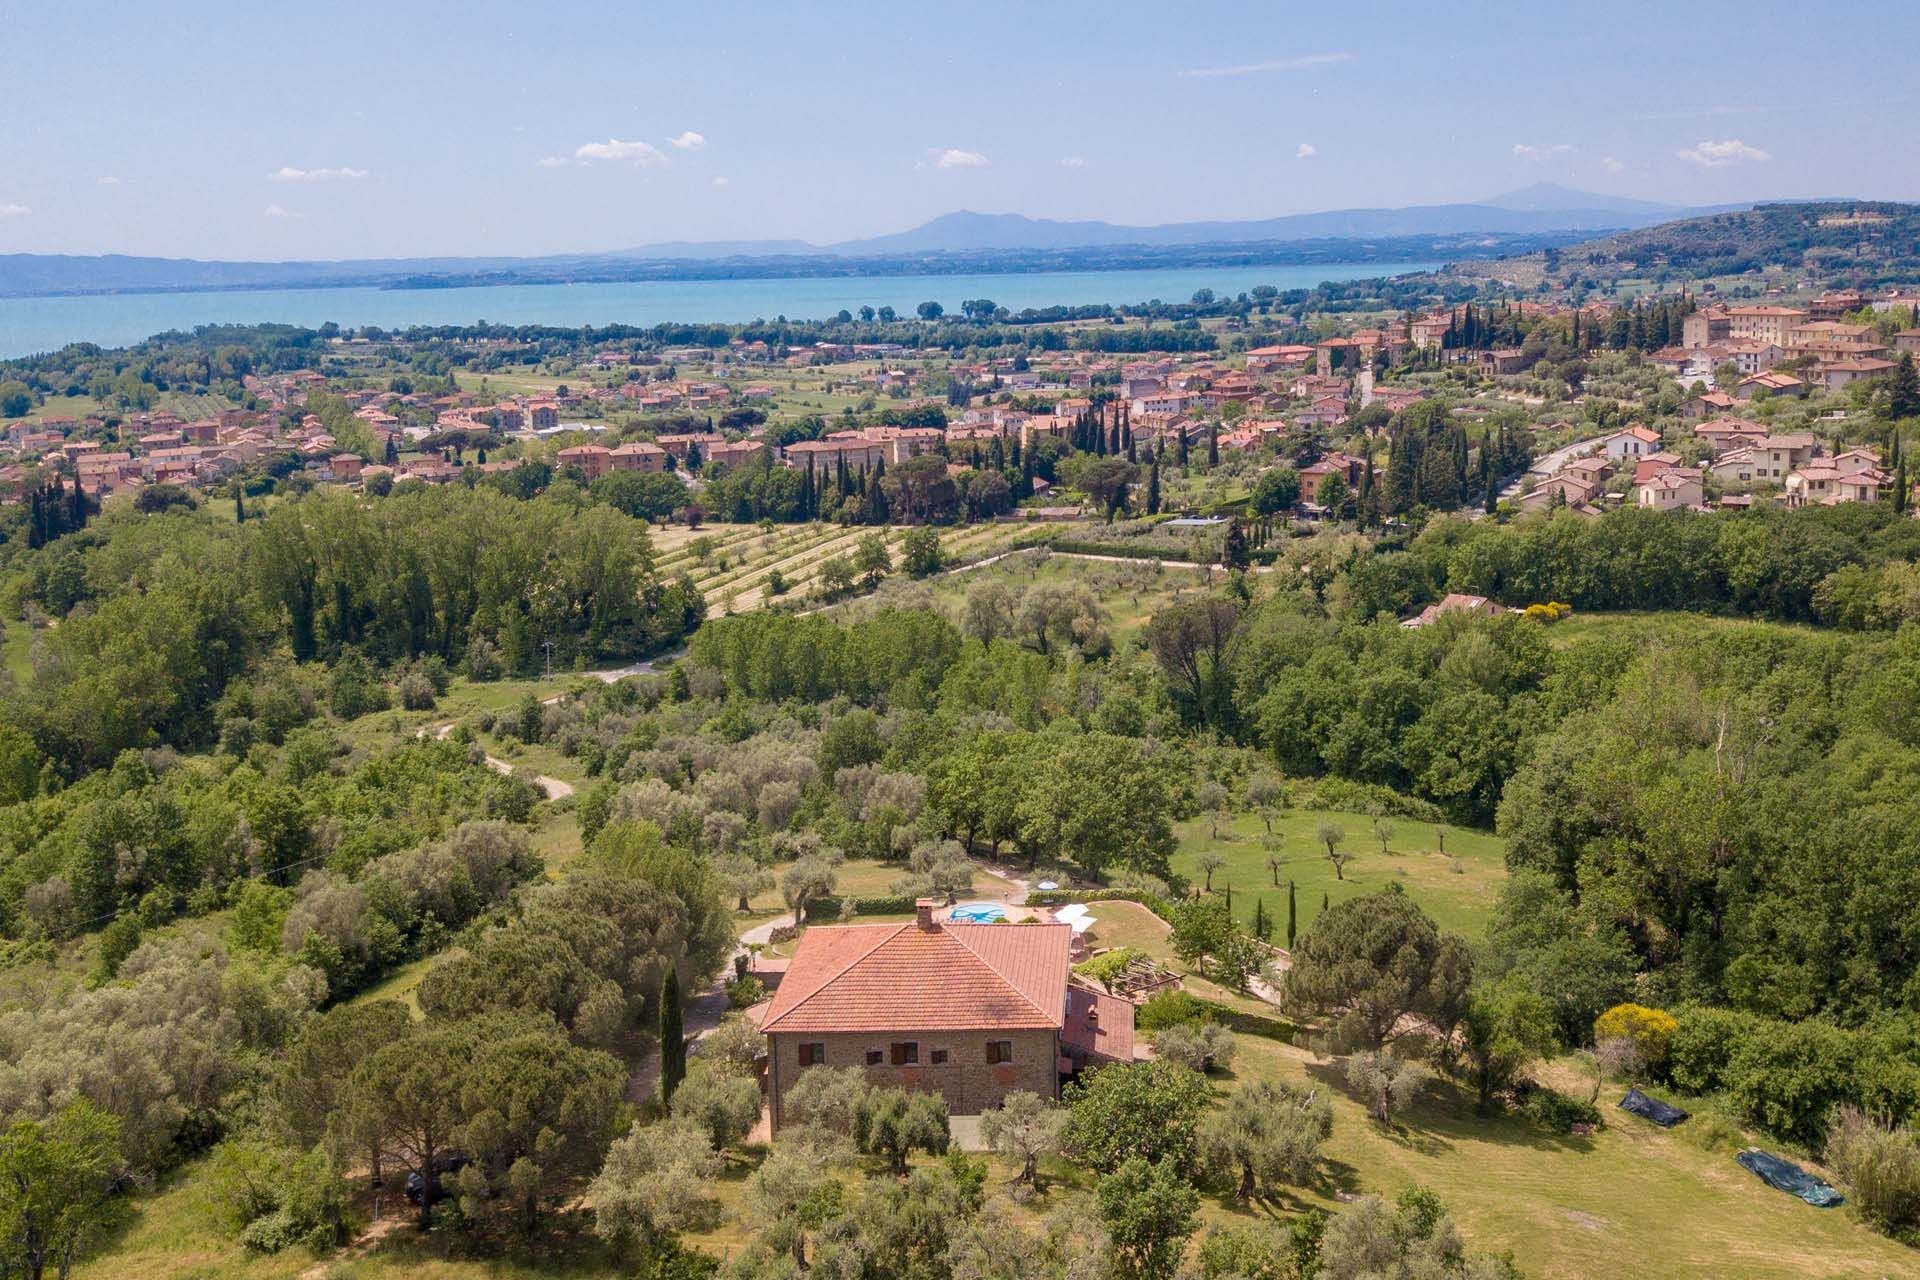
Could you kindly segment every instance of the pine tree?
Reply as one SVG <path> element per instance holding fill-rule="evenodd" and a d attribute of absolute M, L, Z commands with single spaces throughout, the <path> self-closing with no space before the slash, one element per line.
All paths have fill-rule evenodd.
<path fill-rule="evenodd" d="M 1286 935 L 1288 950 L 1294 947 L 1296 937 L 1297 917 L 1296 886 L 1295 881 L 1290 879 L 1288 883 L 1288 901 Z"/>
<path fill-rule="evenodd" d="M 686 1074 L 686 1052 L 680 991 L 678 986 L 676 966 L 670 963 L 662 980 L 659 1015 L 659 1032 L 661 1059 L 660 1088 L 663 1103 L 669 1103 Z"/>

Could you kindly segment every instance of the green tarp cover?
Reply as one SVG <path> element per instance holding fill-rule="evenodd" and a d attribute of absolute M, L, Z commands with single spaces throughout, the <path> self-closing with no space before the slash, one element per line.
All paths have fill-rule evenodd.
<path fill-rule="evenodd" d="M 1807 1173 L 1792 1162 L 1759 1150 L 1746 1150 L 1736 1157 L 1739 1164 L 1775 1188 L 1793 1195 L 1814 1206 L 1823 1208 L 1839 1206 L 1844 1198 L 1829 1184 Z"/>

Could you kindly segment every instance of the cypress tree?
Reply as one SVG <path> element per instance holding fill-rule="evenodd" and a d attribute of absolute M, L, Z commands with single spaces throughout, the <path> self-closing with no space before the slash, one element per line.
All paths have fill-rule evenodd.
<path fill-rule="evenodd" d="M 244 486 L 236 480 L 232 487 L 235 509 L 235 515 L 236 523 L 243 523 L 246 519 L 246 512 L 244 504 Z"/>
<path fill-rule="evenodd" d="M 660 1090 L 663 1103 L 669 1103 L 686 1074 L 686 1051 L 680 993 L 677 981 L 677 969 L 671 962 L 663 978 L 660 997 L 659 1030 L 661 1058 Z"/>
<path fill-rule="evenodd" d="M 1150 465 L 1146 501 L 1146 511 L 1148 515 L 1158 515 L 1161 505 L 1160 482 L 1160 467 L 1157 452 L 1153 457 Z"/>
<path fill-rule="evenodd" d="M 1917 374 L 1913 352 L 1902 352 L 1897 362 L 1889 386 L 1888 412 L 1895 421 L 1920 416 L 1920 373 Z"/>
<path fill-rule="evenodd" d="M 1290 879 L 1288 883 L 1288 908 L 1286 932 L 1287 944 L 1289 951 L 1294 947 L 1296 937 L 1297 917 L 1296 886 L 1295 881 Z"/>
<path fill-rule="evenodd" d="M 1217 467 L 1220 460 L 1218 442 L 1218 423 L 1209 424 L 1208 443 L 1208 465 L 1209 469 Z"/>

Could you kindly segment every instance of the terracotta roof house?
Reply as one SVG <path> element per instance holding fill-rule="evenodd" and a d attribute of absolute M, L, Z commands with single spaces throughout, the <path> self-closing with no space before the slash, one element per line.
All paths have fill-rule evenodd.
<path fill-rule="evenodd" d="M 1686 468 L 1674 468 L 1659 475 L 1638 487 L 1636 494 L 1638 506 L 1664 511 L 1698 505 L 1704 501 L 1704 490 L 1699 470 Z"/>
<path fill-rule="evenodd" d="M 871 1082 L 943 1094 L 953 1114 L 974 1115 L 995 1108 L 1015 1089 L 1057 1097 L 1061 1074 L 1072 1072 L 1079 1057 L 1103 1057 L 1123 1041 L 1129 1059 L 1132 1051 L 1131 1006 L 1069 985 L 1070 926 L 1066 924 L 963 924 L 935 920 L 932 901 L 920 900 L 912 923 L 816 926 L 806 930 L 761 1024 L 769 1043 L 768 1089 L 773 1129 L 786 1124 L 785 1097 L 802 1072 L 815 1066 L 862 1068 Z"/>
<path fill-rule="evenodd" d="M 1757 392 L 1799 395 L 1805 391 L 1806 385 L 1802 379 L 1777 370 L 1768 370 L 1742 379 L 1736 388 L 1740 400 L 1751 400 Z"/>
<path fill-rule="evenodd" d="M 1428 605 L 1418 614 L 1402 622 L 1402 627 L 1415 628 L 1428 625 L 1447 614 L 1460 613 L 1494 616 L 1504 612 L 1502 607 L 1487 597 L 1460 593 L 1449 593 L 1438 602 Z"/>
<path fill-rule="evenodd" d="M 1695 421 L 1722 414 L 1736 407 L 1738 402 L 1732 396 L 1720 391 L 1712 391 L 1687 398 L 1680 407 L 1680 415 L 1684 420 Z"/>

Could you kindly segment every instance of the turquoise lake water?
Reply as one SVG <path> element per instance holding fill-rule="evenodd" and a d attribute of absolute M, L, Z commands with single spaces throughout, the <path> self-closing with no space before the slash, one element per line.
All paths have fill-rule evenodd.
<path fill-rule="evenodd" d="M 472 324 L 479 322 L 565 326 L 681 322 L 741 322 L 784 315 L 791 319 L 819 319 L 866 305 L 890 305 L 906 316 L 922 301 L 933 300 L 956 312 L 964 299 L 986 298 L 1013 310 L 1043 306 L 1188 300 L 1201 287 L 1231 296 L 1264 284 L 1284 289 L 1434 269 L 1433 262 L 1375 262 L 1215 268 L 1181 268 L 1111 271 L 829 278 L 704 280 L 399 290 L 352 288 L 195 292 L 0 299 L 0 358 L 17 357 L 85 340 L 109 347 L 125 346 L 162 331 L 206 324 L 280 322 L 312 327 L 331 321 L 344 327 Z"/>

